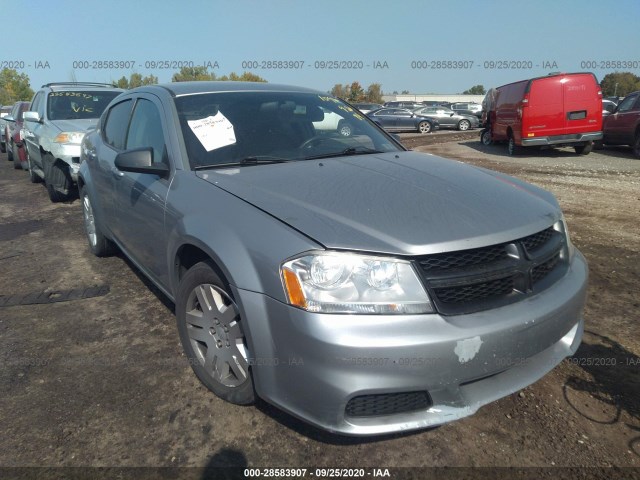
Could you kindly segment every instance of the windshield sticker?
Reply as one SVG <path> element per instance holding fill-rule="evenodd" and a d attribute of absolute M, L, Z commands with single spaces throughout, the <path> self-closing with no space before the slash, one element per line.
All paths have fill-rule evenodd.
<path fill-rule="evenodd" d="M 337 99 L 333 97 L 322 96 L 318 96 L 319 99 L 325 102 L 328 102 L 341 103 L 340 100 Z"/>
<path fill-rule="evenodd" d="M 234 128 L 230 121 L 219 111 L 216 115 L 197 120 L 188 120 L 188 125 L 206 150 L 210 151 L 234 144 L 236 143 Z"/>

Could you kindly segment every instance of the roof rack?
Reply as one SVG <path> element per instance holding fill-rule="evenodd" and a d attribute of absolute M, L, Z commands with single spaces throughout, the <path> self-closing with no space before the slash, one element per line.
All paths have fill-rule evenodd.
<path fill-rule="evenodd" d="M 83 82 L 55 82 L 53 83 L 49 83 L 44 85 L 40 88 L 48 87 L 63 86 L 89 86 L 110 87 L 114 87 L 114 84 L 105 83 Z"/>

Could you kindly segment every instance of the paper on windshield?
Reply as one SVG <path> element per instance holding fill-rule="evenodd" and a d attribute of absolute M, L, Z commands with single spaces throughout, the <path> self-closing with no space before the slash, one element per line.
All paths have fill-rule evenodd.
<path fill-rule="evenodd" d="M 211 116 L 201 119 L 188 121 L 188 125 L 206 150 L 210 151 L 234 144 L 236 143 L 236 139 L 233 125 L 219 110 L 215 116 Z"/>

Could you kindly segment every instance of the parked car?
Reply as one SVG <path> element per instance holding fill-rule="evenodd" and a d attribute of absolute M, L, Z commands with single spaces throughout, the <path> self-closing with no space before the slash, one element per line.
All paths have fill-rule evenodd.
<path fill-rule="evenodd" d="M 471 102 L 455 102 L 450 104 L 450 108 L 455 111 L 471 111 L 476 115 L 482 112 L 482 105 L 477 103 Z"/>
<path fill-rule="evenodd" d="M 602 143 L 610 145 L 630 145 L 633 150 L 633 154 L 640 159 L 640 91 L 636 91 L 626 96 L 613 113 L 605 117 L 603 121 L 603 138 Z"/>
<path fill-rule="evenodd" d="M 26 153 L 24 146 L 21 132 L 23 125 L 23 113 L 29 110 L 30 102 L 26 101 L 20 101 L 15 103 L 9 115 L 5 117 L 6 125 L 4 134 L 7 152 L 9 161 L 13 161 L 15 169 L 28 169 Z"/>
<path fill-rule="evenodd" d="M 370 435 L 424 428 L 472 415 L 479 407 L 534 383 L 579 347 L 583 330 L 582 309 L 586 295 L 587 265 L 581 253 L 571 244 L 560 207 L 551 193 L 504 174 L 405 149 L 380 128 L 337 98 L 309 89 L 262 83 L 230 82 L 187 82 L 135 88 L 112 101 L 94 129 L 83 137 L 78 181 L 89 249 L 99 257 L 113 251 L 114 244 L 175 304 L 178 333 L 190 365 L 203 384 L 224 400 L 239 404 L 252 403 L 256 395 L 301 419 L 335 433 Z M 312 124 L 322 119 L 323 109 L 344 115 L 358 130 L 350 137 L 315 132 Z"/>
<path fill-rule="evenodd" d="M 394 107 L 395 108 L 402 108 L 413 109 L 418 108 L 423 105 L 422 104 L 418 102 L 412 101 L 390 101 L 385 103 L 384 102 L 383 107 L 388 108 Z"/>
<path fill-rule="evenodd" d="M 481 140 L 485 145 L 495 141 L 507 141 L 509 155 L 517 154 L 522 147 L 535 146 L 539 147 L 572 146 L 578 154 L 586 155 L 592 150 L 593 142 L 602 139 L 602 93 L 595 76 L 591 73 L 562 73 L 516 82 L 493 89 L 491 98 L 485 97 L 488 124 L 481 135 Z"/>
<path fill-rule="evenodd" d="M 2 153 L 6 153 L 6 142 L 4 134 L 6 126 L 6 122 L 4 118 L 5 117 L 10 114 L 12 107 L 11 105 L 7 105 L 3 106 L 0 106 L 0 150 Z"/>
<path fill-rule="evenodd" d="M 360 112 L 365 114 L 373 110 L 377 109 L 382 108 L 382 105 L 375 103 L 354 103 L 352 105 L 360 110 Z"/>
<path fill-rule="evenodd" d="M 459 114 L 466 115 L 474 116 L 478 118 L 479 122 L 482 122 L 482 105 L 472 102 L 457 102 L 450 104 L 450 108 Z"/>
<path fill-rule="evenodd" d="M 353 133 L 352 123 L 344 117 L 351 117 L 350 112 L 341 112 L 337 113 L 325 108 L 321 108 L 323 115 L 323 119 L 312 123 L 315 130 L 319 132 L 332 133 L 338 133 L 343 136 L 351 136 Z"/>
<path fill-rule="evenodd" d="M 367 116 L 380 126 L 388 131 L 408 131 L 413 130 L 422 133 L 431 133 L 439 128 L 439 124 L 437 120 L 416 114 L 411 110 L 400 108 L 382 108 L 368 113 Z"/>
<path fill-rule="evenodd" d="M 464 115 L 458 114 L 454 111 L 445 107 L 426 107 L 415 109 L 414 111 L 417 115 L 426 116 L 437 120 L 440 128 L 450 128 L 465 131 L 471 128 L 478 128 L 480 123 L 477 117 L 472 115 Z"/>
<path fill-rule="evenodd" d="M 35 94 L 31 102 L 32 111 L 24 112 L 24 130 L 28 156 L 28 166 L 31 182 L 44 181 L 51 201 L 56 202 L 67 199 L 72 193 L 76 181 L 80 160 L 80 144 L 85 132 L 96 124 L 98 118 L 110 101 L 124 91 L 108 84 L 72 82 L 74 83 L 52 83 L 44 85 Z"/>

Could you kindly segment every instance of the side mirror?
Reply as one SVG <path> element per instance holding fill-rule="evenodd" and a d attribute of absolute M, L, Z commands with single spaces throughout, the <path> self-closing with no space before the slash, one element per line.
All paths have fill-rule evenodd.
<path fill-rule="evenodd" d="M 118 154 L 115 159 L 114 163 L 117 168 L 122 171 L 127 172 L 149 174 L 154 174 L 163 177 L 169 172 L 169 168 L 163 163 L 153 163 L 153 149 L 149 147 L 129 150 Z"/>
<path fill-rule="evenodd" d="M 39 123 L 41 119 L 38 113 L 34 111 L 28 111 L 23 113 L 23 120 L 26 121 L 33 122 L 37 122 Z"/>

